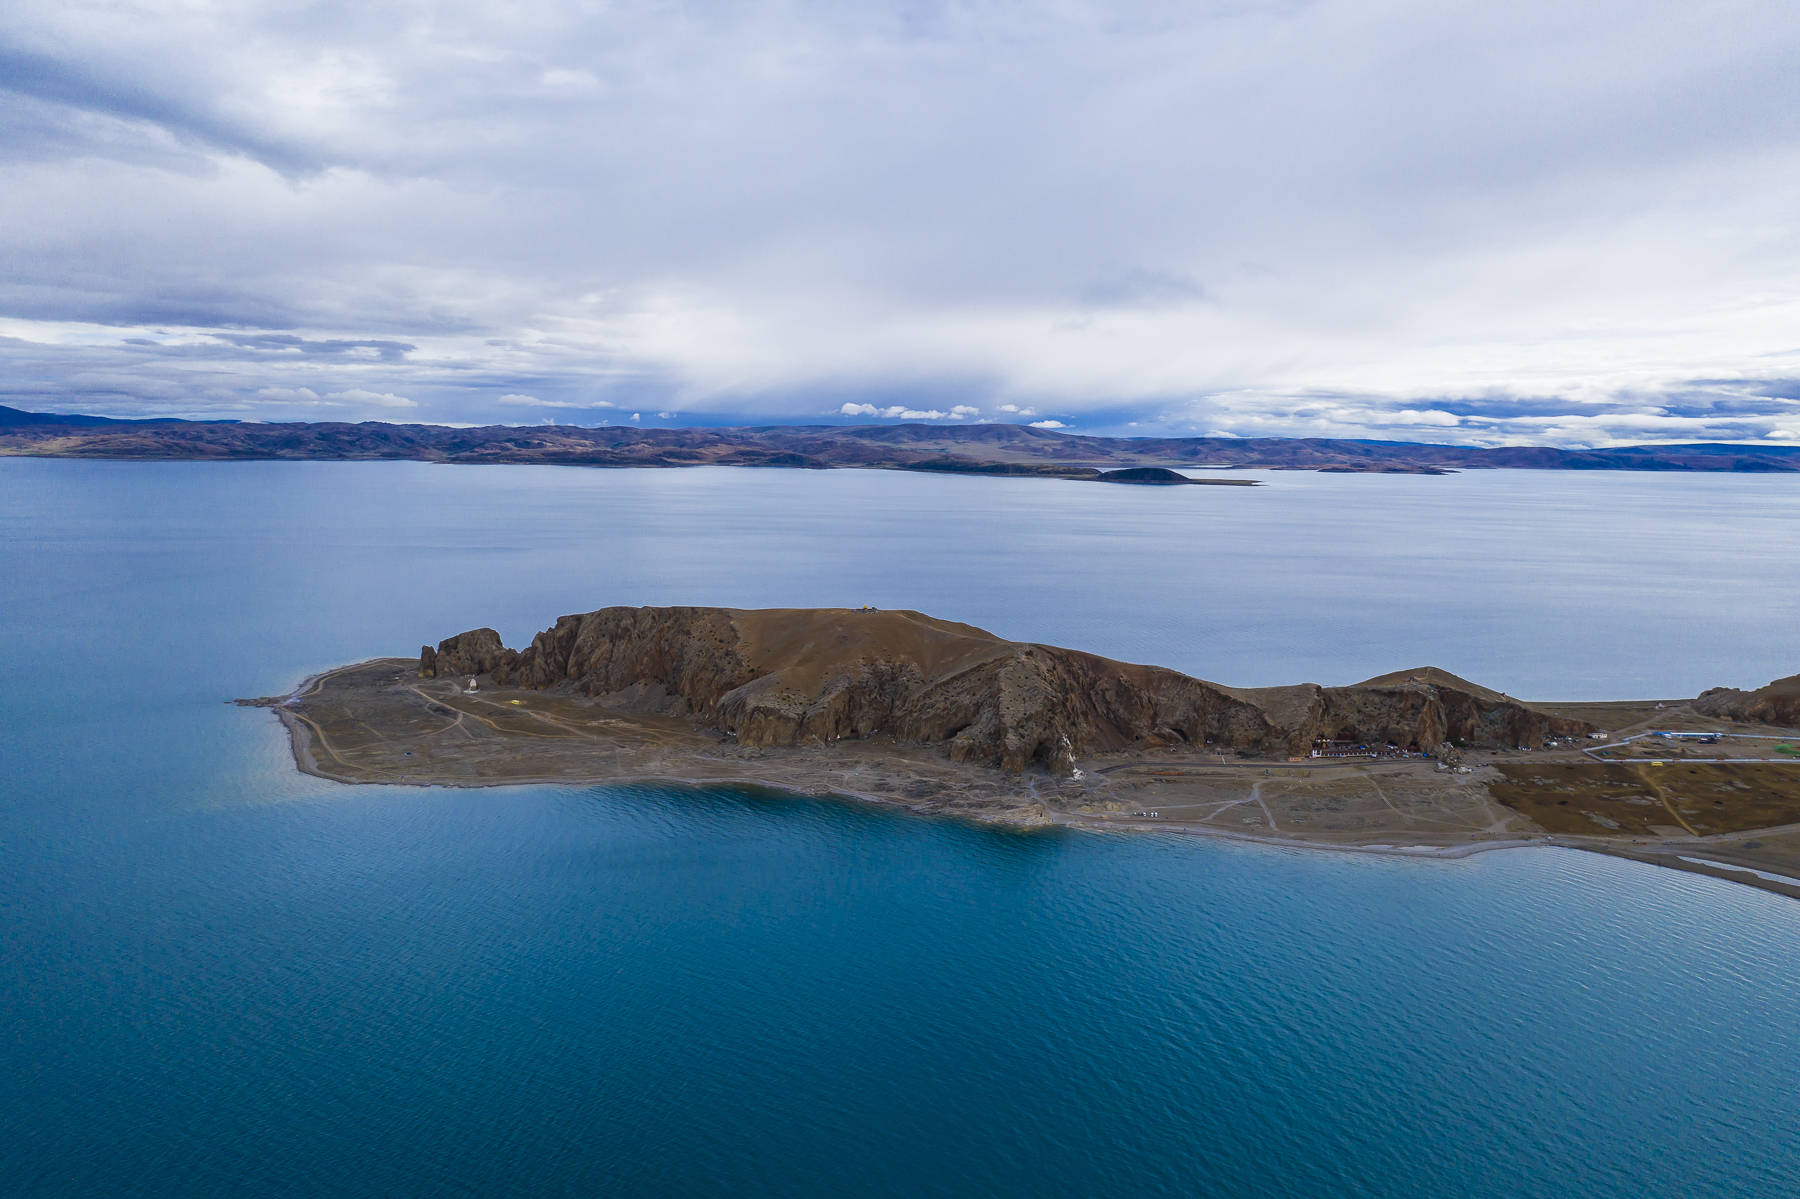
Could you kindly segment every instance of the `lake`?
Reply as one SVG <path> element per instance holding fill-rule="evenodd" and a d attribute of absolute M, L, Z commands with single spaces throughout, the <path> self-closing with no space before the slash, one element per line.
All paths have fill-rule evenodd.
<path fill-rule="evenodd" d="M 298 774 L 274 717 L 226 701 L 289 690 L 305 674 L 491 624 L 516 646 L 560 615 L 620 603 L 908 607 L 1025 638 L 1173 667 L 1227 684 L 1338 683 L 1430 663 L 1516 695 L 1566 699 L 1690 695 L 1710 685 L 1754 686 L 1799 669 L 1800 481 L 1792 477 L 1479 472 L 1442 477 L 1256 473 L 1262 488 L 1141 488 L 857 471 L 629 470 L 368 463 L 119 463 L 0 460 L 0 1193 L 992 1195 L 1789 1196 L 1800 1192 L 1800 904 L 1699 876 L 1552 848 L 1420 862 L 1155 835 L 999 830 L 739 788 L 540 787 L 469 790 L 341 786 Z"/>

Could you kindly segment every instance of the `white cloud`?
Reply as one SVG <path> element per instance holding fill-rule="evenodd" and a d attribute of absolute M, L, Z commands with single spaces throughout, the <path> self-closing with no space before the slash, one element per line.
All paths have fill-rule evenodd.
<path fill-rule="evenodd" d="M 310 388 L 264 387 L 255 392 L 258 398 L 265 400 L 295 404 L 318 405 L 322 398 Z"/>
<path fill-rule="evenodd" d="M 1059 420 L 1049 419 L 1030 422 L 1030 427 L 1042 429 L 1053 430 L 1066 428 L 1070 426 Z"/>
<path fill-rule="evenodd" d="M 540 86 L 547 91 L 567 95 L 587 95 L 597 93 L 602 87 L 600 80 L 589 71 L 563 68 L 553 68 L 543 72 L 539 78 Z"/>
<path fill-rule="evenodd" d="M 418 407 L 413 399 L 390 393 L 381 393 L 355 388 L 321 394 L 308 387 L 272 387 L 259 388 L 255 394 L 259 399 L 294 407 L 366 407 L 394 409 Z"/>
<path fill-rule="evenodd" d="M 529 407 L 553 409 L 570 409 L 577 410 L 614 408 L 616 405 L 608 401 L 600 400 L 580 402 L 546 400 L 526 394 L 510 393 L 499 397 L 495 402 L 502 405 L 517 407 Z"/>
<path fill-rule="evenodd" d="M 861 416 L 878 417 L 889 420 L 921 421 L 925 420 L 962 419 L 972 415 L 979 415 L 979 409 L 962 405 L 956 406 L 948 411 L 936 409 L 920 409 L 902 405 L 892 405 L 879 408 L 872 404 L 846 402 L 839 407 L 838 414 L 846 416 Z"/>
<path fill-rule="evenodd" d="M 1686 394 L 1745 384 L 1768 410 L 1706 425 L 1760 439 L 1799 421 L 1800 328 L 1800 125 L 1791 100 L 1800 8 L 1787 0 L 1735 0 L 1726 7 L 1522 0 L 1510 5 L 1242 3 L 1074 0 L 1030 13 L 971 5 L 542 6 L 515 20 L 473 0 L 446 0 L 384 23 L 357 10 L 326 17 L 269 5 L 102 5 L 16 0 L 6 8 L 10 133 L 0 144 L 0 377 L 66 411 L 105 394 L 114 413 L 413 409 L 445 422 L 490 419 L 511 409 L 642 409 L 924 420 L 1060 412 L 1086 429 L 1132 420 L 1177 431 L 1382 433 L 1460 439 L 1681 433 Z M 1675 401 L 1637 425 L 1614 418 L 1645 397 Z M 973 398 L 933 418 L 940 396 Z"/>
<path fill-rule="evenodd" d="M 359 388 L 354 388 L 329 394 L 326 399 L 336 401 L 345 405 L 400 409 L 418 407 L 416 401 L 396 394 L 375 392 Z"/>

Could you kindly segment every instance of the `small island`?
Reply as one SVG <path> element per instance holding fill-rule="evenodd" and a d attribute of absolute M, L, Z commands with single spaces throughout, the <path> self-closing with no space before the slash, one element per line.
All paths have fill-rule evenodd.
<path fill-rule="evenodd" d="M 341 782 L 461 786 L 638 781 L 759 784 L 787 792 L 893 802 L 923 812 L 1018 824 L 1190 832 L 1398 854 L 1453 855 L 1530 843 L 1570 846 L 1708 874 L 1800 898 L 1800 675 L 1751 691 L 1716 689 L 1691 700 L 1529 704 L 1431 667 L 1400 671 L 1348 686 L 1233 687 L 1064 648 L 1006 640 L 980 629 L 909 611 L 615 607 L 561 618 L 523 650 L 508 649 L 492 629 L 475 629 L 424 647 L 418 658 L 381 658 L 313 677 L 290 696 L 238 702 L 273 707 L 286 726 L 301 770 Z"/>
<path fill-rule="evenodd" d="M 1109 483 L 1157 486 L 1182 485 L 1249 486 L 1259 485 L 1255 479 L 1194 478 L 1171 469 L 1160 467 L 1128 467 L 1100 472 L 1093 481 Z"/>

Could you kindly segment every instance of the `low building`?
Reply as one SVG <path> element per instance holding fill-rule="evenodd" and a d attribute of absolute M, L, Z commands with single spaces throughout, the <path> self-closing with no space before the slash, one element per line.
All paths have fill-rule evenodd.
<path fill-rule="evenodd" d="M 1319 739 L 1314 741 L 1309 757 L 1317 758 L 1379 757 L 1385 752 L 1363 743 L 1341 740 Z"/>

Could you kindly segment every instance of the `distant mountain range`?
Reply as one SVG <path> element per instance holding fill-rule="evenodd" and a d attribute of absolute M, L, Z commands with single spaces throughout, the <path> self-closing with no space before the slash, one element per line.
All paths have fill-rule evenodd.
<path fill-rule="evenodd" d="M 1073 434 L 1013 424 L 796 425 L 729 428 L 667 428 L 538 426 L 461 428 L 415 424 L 142 420 L 36 413 L 0 406 L 0 455 L 149 460 L 410 460 L 439 462 L 635 466 L 727 465 L 824 469 L 849 467 L 986 474 L 1094 478 L 1104 471 L 1130 467 L 1307 469 L 1333 471 L 1423 473 L 1490 468 L 1747 472 L 1800 472 L 1800 445 L 1658 444 L 1579 451 L 1536 446 L 1484 448 L 1388 441 L 1311 438 L 1120 438 Z"/>

